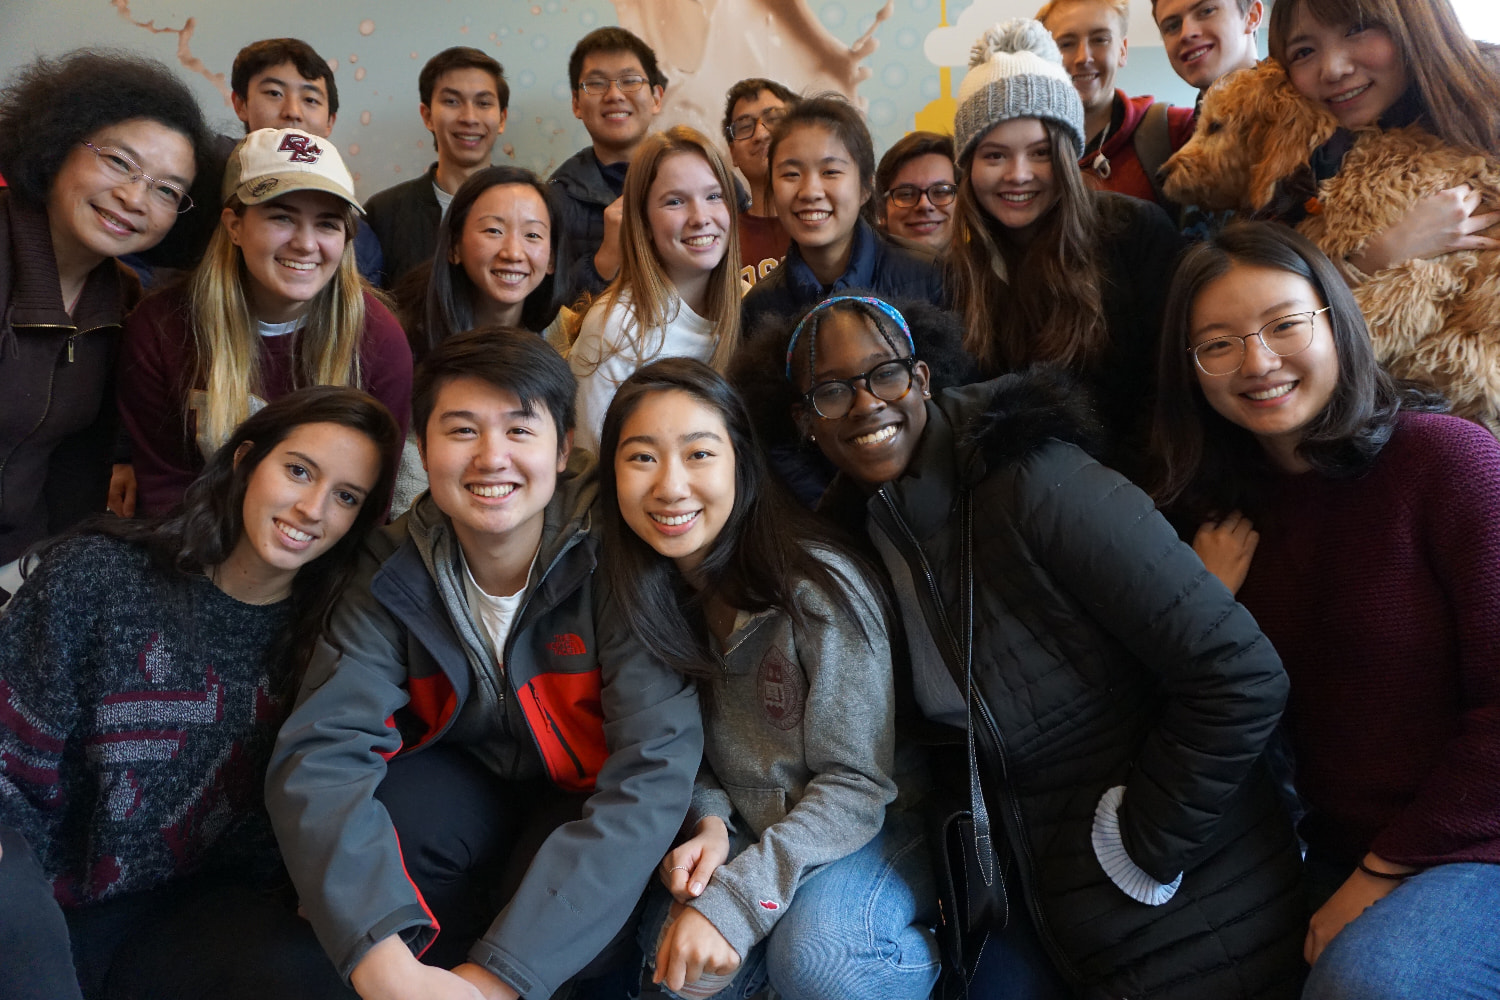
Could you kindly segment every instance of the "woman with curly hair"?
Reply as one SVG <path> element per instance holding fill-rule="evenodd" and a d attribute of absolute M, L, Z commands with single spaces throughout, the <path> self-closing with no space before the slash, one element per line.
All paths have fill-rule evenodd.
<path fill-rule="evenodd" d="M 48 545 L 0 622 L 0 951 L 0 995 L 21 1000 L 90 997 L 319 997 L 344 995 L 337 975 L 295 913 L 263 803 L 264 771 L 277 732 L 328 611 L 351 571 L 363 538 L 384 512 L 392 480 L 396 424 L 384 406 L 358 390 L 317 386 L 282 398 L 243 423 L 211 459 L 177 515 L 162 521 L 102 519 Z"/>
<path fill-rule="evenodd" d="M 115 432 L 114 371 L 123 318 L 140 297 L 139 282 L 115 259 L 156 245 L 192 203 L 188 193 L 197 173 L 198 153 L 208 145 L 207 129 L 190 90 L 162 65 L 124 54 L 79 51 L 54 59 L 40 59 L 20 71 L 0 93 L 0 172 L 10 186 L 0 191 L 0 384 L 8 388 L 0 402 L 0 567 L 13 562 L 31 545 L 106 507 Z"/>

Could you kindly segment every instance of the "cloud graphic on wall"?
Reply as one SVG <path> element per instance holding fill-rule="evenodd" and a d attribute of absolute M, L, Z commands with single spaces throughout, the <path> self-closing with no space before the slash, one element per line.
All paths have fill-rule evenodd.
<path fill-rule="evenodd" d="M 1032 18 L 1042 4 L 1042 0 L 975 0 L 960 15 L 955 25 L 936 28 L 926 36 L 923 47 L 924 55 L 935 66 L 967 67 L 972 46 L 985 30 L 998 22 L 1017 17 Z M 1132 47 L 1162 45 L 1160 36 L 1151 15 L 1149 2 L 1132 3 L 1128 37 Z"/>

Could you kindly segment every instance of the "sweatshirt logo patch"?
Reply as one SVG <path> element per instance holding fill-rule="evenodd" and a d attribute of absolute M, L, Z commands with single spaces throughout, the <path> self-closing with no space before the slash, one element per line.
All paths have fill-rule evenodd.
<path fill-rule="evenodd" d="M 571 656 L 582 655 L 586 653 L 586 648 L 582 639 L 577 634 L 569 633 L 555 634 L 553 638 L 547 645 L 548 651 L 557 656 Z"/>
<path fill-rule="evenodd" d="M 776 901 L 770 900 L 759 900 L 759 906 L 765 909 L 774 911 L 779 909 L 779 905 Z"/>
<path fill-rule="evenodd" d="M 758 681 L 765 716 L 768 722 L 777 729 L 788 731 L 798 727 L 802 722 L 806 698 L 806 682 L 800 667 L 788 659 L 780 650 L 773 647 L 767 651 L 759 666 Z"/>

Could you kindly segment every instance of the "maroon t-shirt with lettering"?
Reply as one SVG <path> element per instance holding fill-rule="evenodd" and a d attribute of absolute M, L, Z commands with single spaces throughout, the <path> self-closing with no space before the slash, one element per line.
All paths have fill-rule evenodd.
<path fill-rule="evenodd" d="M 740 249 L 741 278 L 745 291 L 778 267 L 790 247 L 790 238 L 777 217 L 756 216 L 742 211 L 738 217 Z"/>

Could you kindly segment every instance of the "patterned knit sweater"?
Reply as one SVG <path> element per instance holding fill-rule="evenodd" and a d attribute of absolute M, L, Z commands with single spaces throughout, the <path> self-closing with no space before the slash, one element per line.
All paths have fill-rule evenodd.
<path fill-rule="evenodd" d="M 1302 831 L 1310 846 L 1351 864 L 1369 849 L 1394 862 L 1423 866 L 1456 861 L 1500 862 L 1500 443 L 1479 426 L 1448 416 L 1406 413 L 1370 471 L 1358 480 L 1335 481 L 1314 473 L 1277 477 L 1271 506 L 1256 520 L 1261 539 L 1240 597 L 1281 655 L 1292 687 L 1284 722 L 1291 732 L 1296 759 L 1296 784 L 1309 809 Z"/>
<path fill-rule="evenodd" d="M 162 574 L 139 546 L 97 535 L 64 542 L 33 574 L 0 619 L 0 823 L 18 830 L 35 849 L 63 905 L 74 905 L 150 888 L 194 872 L 224 868 L 250 879 L 273 873 L 279 863 L 263 804 L 264 771 L 282 715 L 273 699 L 265 659 L 270 644 L 289 621 L 289 602 L 260 607 L 237 602 L 205 579 Z"/>

